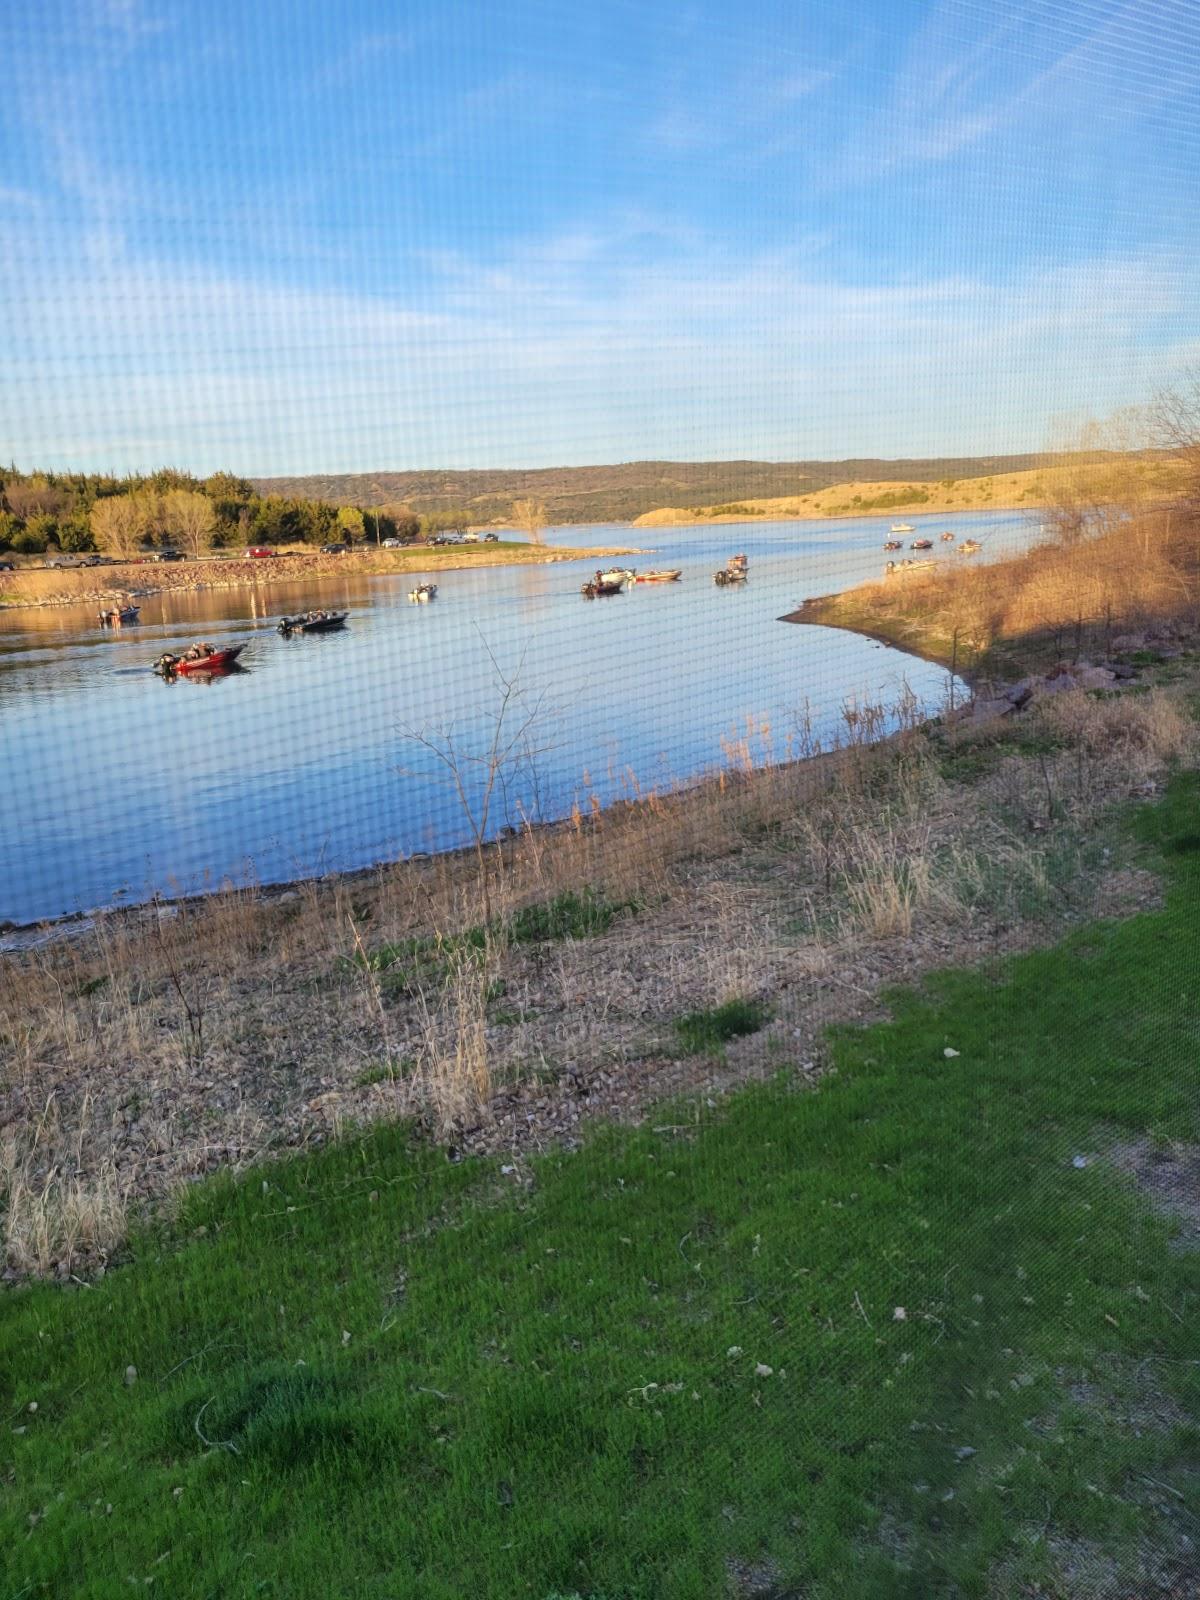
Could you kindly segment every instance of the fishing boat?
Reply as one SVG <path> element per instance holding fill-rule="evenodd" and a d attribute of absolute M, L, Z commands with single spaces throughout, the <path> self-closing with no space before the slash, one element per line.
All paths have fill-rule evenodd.
<path fill-rule="evenodd" d="M 674 569 L 672 570 L 653 570 L 643 573 L 634 572 L 630 580 L 633 584 L 650 583 L 661 583 L 677 581 L 681 578 L 682 569 Z"/>
<path fill-rule="evenodd" d="M 900 534 L 914 532 L 914 526 L 903 522 L 897 524 L 893 524 L 890 531 L 894 534 Z"/>
<path fill-rule="evenodd" d="M 725 567 L 714 574 L 714 582 L 719 586 L 737 585 L 747 582 L 748 572 L 744 568 Z"/>
<path fill-rule="evenodd" d="M 962 555 L 968 555 L 976 553 L 983 547 L 980 542 L 973 539 L 966 539 L 958 547 L 958 553 Z"/>
<path fill-rule="evenodd" d="M 956 535 L 950 531 L 945 531 L 940 534 L 940 540 L 945 543 L 954 542 Z"/>
<path fill-rule="evenodd" d="M 277 631 L 287 638 L 294 633 L 321 633 L 339 630 L 343 628 L 348 617 L 348 612 L 341 613 L 318 611 L 294 617 L 284 616 L 277 625 Z"/>
<path fill-rule="evenodd" d="M 117 627 L 138 622 L 140 607 L 133 605 L 102 610 L 98 614 L 100 627 Z"/>
<path fill-rule="evenodd" d="M 166 651 L 155 664 L 154 670 L 164 677 L 228 671 L 235 665 L 244 648 L 240 645 L 218 650 L 208 642 L 193 646 L 181 656 Z"/>
<path fill-rule="evenodd" d="M 890 560 L 886 563 L 885 571 L 888 576 L 935 567 L 936 563 L 930 559 L 915 560 L 911 558 L 906 558 L 900 561 Z"/>
<path fill-rule="evenodd" d="M 727 570 L 739 571 L 746 573 L 748 570 L 748 558 L 744 553 L 732 555 L 727 562 Z"/>
<path fill-rule="evenodd" d="M 626 574 L 622 571 L 611 571 L 607 573 L 597 571 L 593 578 L 581 585 L 581 594 L 586 598 L 592 599 L 622 593 L 626 580 Z"/>
<path fill-rule="evenodd" d="M 892 539 L 884 543 L 883 548 L 887 551 L 896 551 L 903 548 L 902 540 Z"/>
<path fill-rule="evenodd" d="M 912 541 L 910 548 L 914 550 L 924 550 L 931 549 L 933 544 L 932 540 L 928 538 L 922 538 Z"/>
<path fill-rule="evenodd" d="M 425 582 L 417 585 L 408 595 L 410 602 L 423 603 L 432 600 L 437 594 L 437 584 Z"/>

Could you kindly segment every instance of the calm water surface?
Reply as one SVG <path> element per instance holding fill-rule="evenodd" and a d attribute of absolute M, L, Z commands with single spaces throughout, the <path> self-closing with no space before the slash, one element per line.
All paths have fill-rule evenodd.
<path fill-rule="evenodd" d="M 578 593 L 588 569 L 575 564 L 439 572 L 439 598 L 419 607 L 406 599 L 413 578 L 347 578 L 271 589 L 164 595 L 142 600 L 141 626 L 102 633 L 92 606 L 0 615 L 0 804 L 5 842 L 0 864 L 0 918 L 23 922 L 235 881 L 278 881 L 463 844 L 469 828 L 436 757 L 414 735 L 450 736 L 467 770 L 487 746 L 499 697 L 496 668 L 517 679 L 523 698 L 509 727 L 540 703 L 529 740 L 541 751 L 534 764 L 512 763 L 492 823 L 565 815 L 573 805 L 693 777 L 722 765 L 734 744 L 750 735 L 757 758 L 785 758 L 806 713 L 817 735 L 834 734 L 848 701 L 895 704 L 907 688 L 929 709 L 943 703 L 949 682 L 943 670 L 853 635 L 777 622 L 802 599 L 879 575 L 886 519 L 679 529 L 579 528 L 550 532 L 555 543 L 639 545 L 654 554 L 626 558 L 632 566 L 682 566 L 683 581 L 587 603 Z M 213 681 L 162 682 L 149 669 L 156 656 L 201 638 L 245 645 L 243 672 Z M 1020 513 L 907 519 L 921 532 L 979 536 L 989 557 L 1023 547 L 1034 530 Z M 317 605 L 351 608 L 342 634 L 284 639 L 274 631 L 279 614 Z M 711 573 L 738 549 L 750 557 L 750 583 L 719 590 Z M 938 559 L 957 560 L 953 546 L 937 546 Z"/>

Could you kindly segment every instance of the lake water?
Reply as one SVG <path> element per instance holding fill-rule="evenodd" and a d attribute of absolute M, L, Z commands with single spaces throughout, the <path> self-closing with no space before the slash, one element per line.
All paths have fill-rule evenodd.
<path fill-rule="evenodd" d="M 437 600 L 421 607 L 407 601 L 412 575 L 153 597 L 143 600 L 140 626 L 101 632 L 92 607 L 0 613 L 0 918 L 20 923 L 236 881 L 276 882 L 464 844 L 470 829 L 441 764 L 418 736 L 450 737 L 470 784 L 488 744 L 500 699 L 497 666 L 521 691 L 505 731 L 541 705 L 528 736 L 538 759 L 507 766 L 492 825 L 567 815 L 572 805 L 668 785 L 719 767 L 749 730 L 756 757 L 785 758 L 805 714 L 819 737 L 836 734 L 847 702 L 895 704 L 908 689 L 930 710 L 944 703 L 949 679 L 941 669 L 850 634 L 778 622 L 804 598 L 848 586 L 881 572 L 887 518 L 636 530 L 621 526 L 549 530 L 550 543 L 638 546 L 653 554 L 624 558 L 630 565 L 683 567 L 683 580 L 588 603 L 578 593 L 589 568 L 574 563 L 442 572 Z M 149 670 L 157 655 L 199 639 L 244 644 L 244 672 L 215 680 L 163 682 Z M 1035 530 L 1022 514 L 944 515 L 911 519 L 917 531 L 980 538 L 989 557 L 1024 547 Z M 274 629 L 279 615 L 317 605 L 349 607 L 351 619 L 341 634 L 284 639 Z M 750 581 L 740 588 L 717 588 L 711 574 L 736 550 L 750 557 Z M 938 559 L 957 560 L 953 545 L 934 545 Z"/>

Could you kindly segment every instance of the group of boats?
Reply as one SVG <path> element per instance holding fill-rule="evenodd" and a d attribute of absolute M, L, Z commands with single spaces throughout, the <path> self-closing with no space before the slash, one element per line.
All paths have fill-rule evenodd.
<path fill-rule="evenodd" d="M 682 569 L 654 569 L 642 572 L 631 568 L 612 568 L 606 571 L 598 569 L 581 587 L 581 593 L 587 600 L 618 594 L 639 584 L 655 584 L 677 582 L 682 576 Z M 714 582 L 719 586 L 746 583 L 748 576 L 748 558 L 744 553 L 731 556 L 724 567 L 714 573 Z"/>
<path fill-rule="evenodd" d="M 612 568 L 606 571 L 599 570 L 581 586 L 581 594 L 586 598 L 591 599 L 618 594 L 637 585 L 676 582 L 682 577 L 682 569 L 654 569 L 644 572 L 629 568 Z"/>
<path fill-rule="evenodd" d="M 181 654 L 163 652 L 153 669 L 165 678 L 227 672 L 236 668 L 243 644 L 219 649 L 209 642 L 197 642 Z M 637 585 L 676 582 L 682 577 L 682 569 L 653 569 L 642 572 L 632 568 L 599 569 L 581 587 L 582 596 L 589 599 L 618 594 Z M 347 611 L 311 610 L 303 614 L 281 617 L 276 630 L 283 636 L 328 633 L 343 629 L 350 615 Z M 748 557 L 743 552 L 729 557 L 725 565 L 713 575 L 716 586 L 743 585 L 748 579 Z M 140 608 L 131 604 L 99 611 L 100 626 L 115 627 L 137 622 Z M 424 581 L 408 592 L 411 603 L 426 603 L 437 597 L 438 585 Z M 932 560 L 888 560 L 886 570 L 891 572 L 933 566 Z M 966 539 L 958 545 L 959 554 L 970 555 L 983 548 L 978 540 Z M 924 551 L 933 548 L 933 539 L 923 537 L 911 541 L 911 550 Z M 892 535 L 914 532 L 911 524 L 892 524 Z M 902 541 L 893 537 L 883 545 L 889 553 L 903 548 Z M 948 530 L 939 535 L 942 543 L 955 542 L 955 535 Z"/>
<path fill-rule="evenodd" d="M 219 648 L 207 640 L 192 645 L 182 653 L 164 652 L 154 664 L 154 671 L 165 679 L 171 680 L 181 676 L 214 676 L 239 670 L 239 658 L 246 647 L 242 644 Z M 296 634 L 319 634 L 339 631 L 344 628 L 349 615 L 346 611 L 311 610 L 303 614 L 281 617 L 276 629 L 284 638 Z"/>
<path fill-rule="evenodd" d="M 924 537 L 912 541 L 910 548 L 914 550 L 927 550 L 932 548 L 933 543 L 931 539 Z M 894 552 L 903 548 L 903 541 L 896 539 L 890 539 L 883 544 L 885 551 Z M 943 542 L 954 540 L 955 536 L 951 533 L 945 533 L 940 536 Z"/>
<path fill-rule="evenodd" d="M 932 560 L 905 558 L 901 560 L 889 559 L 884 570 L 890 574 L 898 571 L 928 568 L 935 564 Z M 974 539 L 966 539 L 957 545 L 959 555 L 973 555 L 983 548 L 981 543 Z M 911 541 L 910 548 L 915 551 L 927 551 L 932 549 L 934 541 L 926 536 Z M 883 548 L 887 553 L 903 550 L 903 542 L 895 537 L 885 541 Z M 939 536 L 940 542 L 947 544 L 956 542 L 956 535 L 950 531 L 944 531 Z M 913 531 L 911 525 L 897 524 L 892 526 L 892 533 Z"/>

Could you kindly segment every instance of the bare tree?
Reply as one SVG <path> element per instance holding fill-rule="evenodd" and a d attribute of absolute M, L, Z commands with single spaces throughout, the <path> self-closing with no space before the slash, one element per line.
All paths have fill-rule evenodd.
<path fill-rule="evenodd" d="M 1177 387 L 1159 392 L 1149 409 L 1153 441 L 1156 447 L 1181 464 L 1183 475 L 1183 499 L 1193 508 L 1200 504 L 1200 366 L 1187 373 Z"/>
<path fill-rule="evenodd" d="M 514 502 L 512 510 L 514 524 L 521 531 L 526 533 L 532 543 L 541 545 L 543 532 L 546 525 L 546 510 L 543 502 L 532 498 L 526 498 Z"/>
<path fill-rule="evenodd" d="M 36 476 L 26 481 L 13 481 L 4 488 L 3 499 L 12 514 L 26 521 L 37 515 L 60 517 L 70 508 L 72 497 L 69 491 L 50 484 L 42 477 Z"/>
<path fill-rule="evenodd" d="M 524 652 L 515 670 L 506 674 L 481 633 L 480 637 L 496 677 L 497 701 L 489 717 L 491 730 L 476 748 L 471 748 L 452 726 L 441 730 L 402 728 L 405 737 L 432 756 L 442 781 L 455 798 L 468 827 L 476 864 L 477 882 L 485 925 L 492 922 L 492 872 L 488 849 L 498 810 L 507 811 L 510 787 L 521 772 L 530 774 L 536 788 L 536 763 L 553 745 L 537 741 L 537 726 L 547 712 L 544 690 L 530 702 L 520 686 Z"/>
<path fill-rule="evenodd" d="M 1071 544 L 1110 532 L 1160 506 L 1165 494 L 1173 494 L 1178 487 L 1163 448 L 1156 449 L 1159 430 L 1153 409 L 1129 407 L 1118 411 L 1102 421 L 1090 420 L 1058 444 L 1066 456 L 1051 456 L 1044 466 L 1046 495 L 1038 514 L 1061 543 Z"/>
<path fill-rule="evenodd" d="M 127 560 L 136 555 L 151 525 L 150 510 L 143 496 L 131 494 L 102 497 L 95 502 L 90 513 L 90 523 L 94 539 L 100 549 L 122 560 Z"/>
<path fill-rule="evenodd" d="M 215 509 L 208 495 L 174 487 L 166 492 L 162 501 L 162 517 L 165 528 L 195 559 L 211 547 L 216 524 Z"/>

